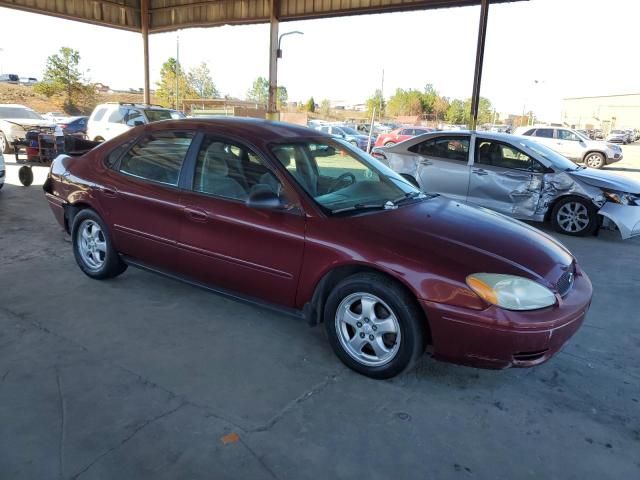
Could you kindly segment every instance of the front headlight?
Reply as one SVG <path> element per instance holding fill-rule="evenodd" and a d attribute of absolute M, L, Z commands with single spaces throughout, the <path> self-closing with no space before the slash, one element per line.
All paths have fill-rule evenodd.
<path fill-rule="evenodd" d="M 467 285 L 478 295 L 489 303 L 508 310 L 533 310 L 553 306 L 556 302 L 556 297 L 549 289 L 538 283 L 522 277 L 512 275 L 483 273 L 475 273 L 466 278 Z"/>
<path fill-rule="evenodd" d="M 604 196 L 609 200 L 615 203 L 623 205 L 631 205 L 633 206 L 640 205 L 640 196 L 618 191 L 604 191 Z"/>

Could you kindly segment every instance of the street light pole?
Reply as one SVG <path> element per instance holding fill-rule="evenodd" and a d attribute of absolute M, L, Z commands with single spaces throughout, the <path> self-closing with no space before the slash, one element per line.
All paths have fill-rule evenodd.
<path fill-rule="evenodd" d="M 175 109 L 178 110 L 179 94 L 179 34 L 180 33 L 176 32 L 176 52 L 175 83 Z"/>

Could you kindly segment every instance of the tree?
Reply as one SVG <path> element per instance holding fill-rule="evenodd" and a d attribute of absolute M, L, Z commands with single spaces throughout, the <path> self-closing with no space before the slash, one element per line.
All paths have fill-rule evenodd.
<path fill-rule="evenodd" d="M 78 51 L 68 47 L 61 47 L 58 53 L 50 56 L 47 59 L 42 81 L 36 87 L 37 92 L 50 96 L 58 94 L 65 94 L 65 99 L 64 106 L 67 111 L 74 110 L 79 96 L 86 94 L 86 87 L 82 82 L 83 75 L 79 68 L 80 56 Z"/>
<path fill-rule="evenodd" d="M 447 97 L 438 96 L 435 101 L 433 105 L 432 110 L 435 115 L 435 120 L 437 123 L 439 119 L 443 119 L 446 112 L 449 107 L 449 101 Z"/>
<path fill-rule="evenodd" d="M 171 57 L 164 62 L 161 68 L 160 74 L 161 80 L 155 84 L 158 86 L 156 94 L 161 100 L 164 105 L 169 106 L 174 106 L 177 110 L 180 106 L 176 104 L 176 76 L 178 85 L 178 94 L 180 98 L 195 98 L 198 94 L 191 85 L 181 65 L 177 62 L 175 58 Z"/>
<path fill-rule="evenodd" d="M 327 99 L 323 99 L 320 104 L 320 112 L 324 117 L 328 117 L 330 115 L 331 109 L 331 104 L 329 100 Z"/>
<path fill-rule="evenodd" d="M 311 97 L 306 103 L 306 110 L 309 112 L 315 112 L 315 101 L 313 97 Z"/>
<path fill-rule="evenodd" d="M 398 88 L 393 96 L 388 101 L 386 109 L 387 113 L 393 116 L 398 116 L 421 115 L 424 110 L 422 92 L 413 89 L 405 90 Z"/>
<path fill-rule="evenodd" d="M 451 101 L 451 102 L 446 112 L 445 117 L 446 121 L 450 123 L 455 125 L 468 123 L 469 115 L 470 111 L 466 107 L 465 102 L 459 99 L 455 99 Z"/>
<path fill-rule="evenodd" d="M 189 84 L 200 98 L 215 98 L 219 97 L 219 93 L 212 79 L 210 70 L 205 62 L 201 62 L 198 66 L 191 69 L 188 74 L 188 80 Z"/>
<path fill-rule="evenodd" d="M 422 96 L 424 111 L 426 113 L 434 113 L 434 108 L 435 104 L 440 97 L 438 93 L 435 89 L 432 84 L 427 84 L 424 89 L 424 92 Z"/>
<path fill-rule="evenodd" d="M 366 102 L 367 112 L 367 116 L 370 118 L 373 114 L 374 109 L 377 113 L 379 118 L 383 117 L 385 109 L 386 103 L 383 97 L 381 89 L 376 89 L 374 93 Z"/>
<path fill-rule="evenodd" d="M 265 77 L 259 76 L 253 83 L 251 89 L 247 92 L 246 99 L 253 102 L 265 105 L 268 103 L 269 91 L 269 82 Z M 278 109 L 288 101 L 288 93 L 286 87 L 280 85 L 277 89 L 277 96 L 276 101 Z"/>

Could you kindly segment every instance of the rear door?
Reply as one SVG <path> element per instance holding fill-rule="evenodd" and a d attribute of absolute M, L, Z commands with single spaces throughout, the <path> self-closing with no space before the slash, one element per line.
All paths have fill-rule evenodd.
<path fill-rule="evenodd" d="M 468 202 L 476 204 L 517 218 L 526 219 L 533 218 L 539 202 L 542 189 L 545 167 L 534 159 L 510 144 L 491 139 L 477 137 L 475 147 L 474 162 L 471 169 L 468 194 Z"/>
<path fill-rule="evenodd" d="M 297 205 L 297 195 L 291 188 L 286 186 L 258 152 L 240 142 L 217 136 L 205 136 L 197 155 L 193 159 L 190 188 L 183 193 L 181 200 L 181 212 L 184 223 L 180 234 L 178 260 L 184 273 L 199 282 L 277 304 L 293 307 L 302 259 L 304 244 L 305 216 L 298 206 L 285 210 L 254 209 L 247 206 L 246 200 L 253 189 L 267 186 L 287 198 L 291 205 Z M 250 164 L 244 162 L 248 157 Z"/>
<path fill-rule="evenodd" d="M 182 166 L 195 134 L 187 131 L 165 131 L 148 134 L 139 139 L 128 149 L 116 149 L 107 159 L 111 167 L 101 179 L 101 184 L 98 188 L 99 201 L 106 213 L 117 251 L 148 265 L 162 270 L 175 271 L 177 266 L 177 241 L 184 215 L 180 200 L 179 180 Z"/>
<path fill-rule="evenodd" d="M 418 157 L 417 178 L 422 189 L 427 192 L 442 194 L 460 201 L 466 201 L 469 182 L 470 162 L 469 155 L 470 135 L 444 135 L 430 138 L 409 148 L 409 151 L 413 153 Z"/>
<path fill-rule="evenodd" d="M 127 109 L 120 107 L 108 113 L 107 121 L 104 125 L 104 139 L 107 140 L 111 139 L 127 131 L 131 128 L 126 123 Z"/>

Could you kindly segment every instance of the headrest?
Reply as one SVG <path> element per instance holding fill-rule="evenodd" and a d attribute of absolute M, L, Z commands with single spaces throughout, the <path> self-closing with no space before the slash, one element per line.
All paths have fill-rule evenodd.
<path fill-rule="evenodd" d="M 285 168 L 289 166 L 291 162 L 291 153 L 289 149 L 282 148 L 278 148 L 274 150 L 274 153 L 280 162 Z"/>
<path fill-rule="evenodd" d="M 228 176 L 229 169 L 225 157 L 226 153 L 224 149 L 224 144 L 218 142 L 214 142 L 206 150 L 204 161 L 205 171 L 210 174 L 224 176 Z"/>

